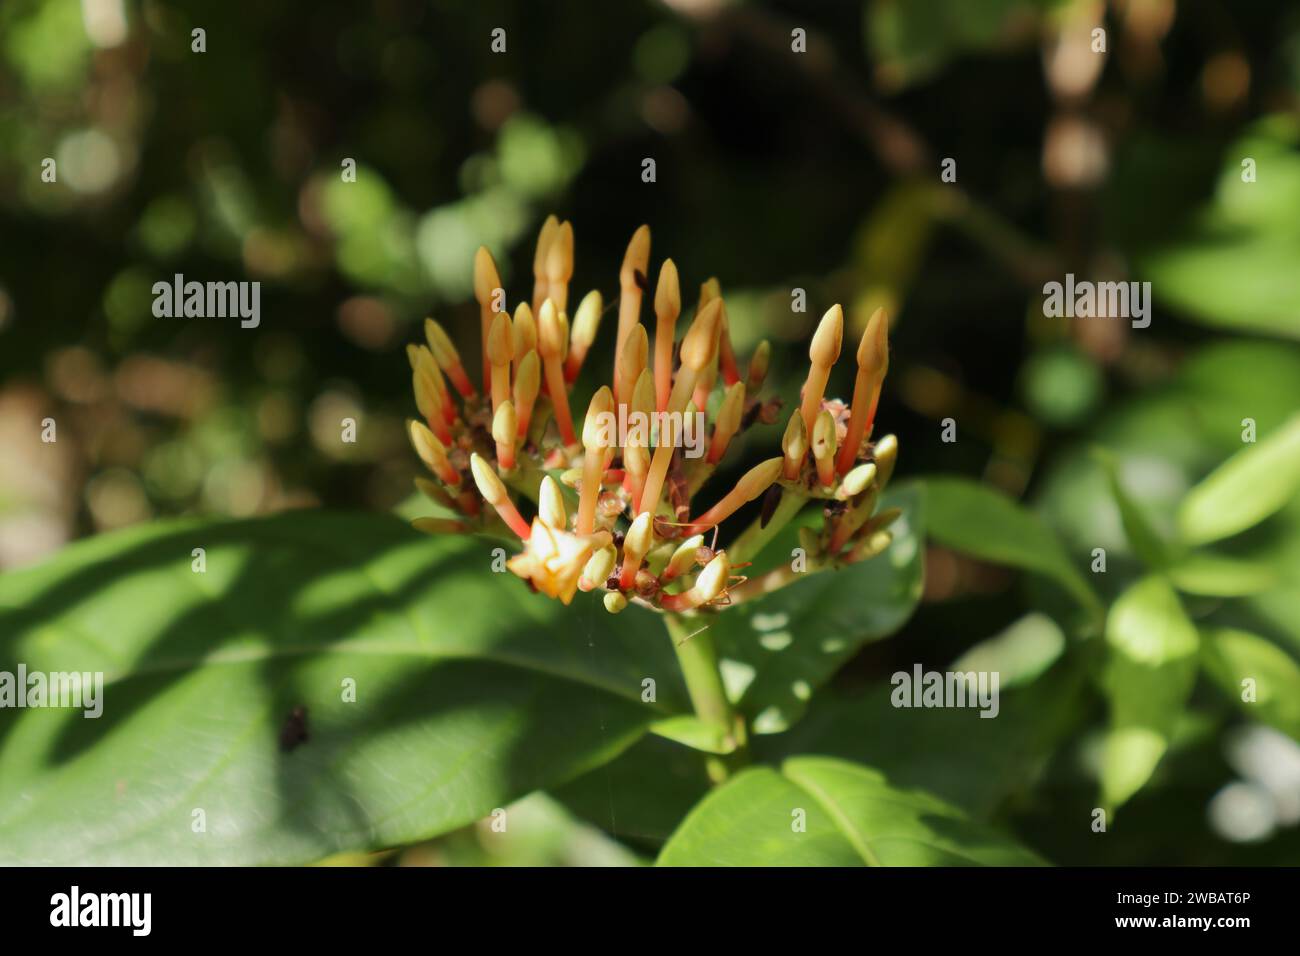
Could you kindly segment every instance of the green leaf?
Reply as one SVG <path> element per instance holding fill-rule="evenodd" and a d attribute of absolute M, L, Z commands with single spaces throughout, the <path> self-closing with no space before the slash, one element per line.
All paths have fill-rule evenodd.
<path fill-rule="evenodd" d="M 49 565 L 0 577 L 0 671 L 104 671 L 103 716 L 90 720 L 69 709 L 0 710 L 0 864 L 284 864 L 419 840 L 461 826 L 532 790 L 566 780 L 616 756 L 656 720 L 687 708 L 670 644 L 651 614 L 624 613 L 615 625 L 592 601 L 569 608 L 529 593 L 513 576 L 492 574 L 489 549 L 467 538 L 427 538 L 384 516 L 297 512 L 260 520 L 158 524 L 91 539 L 65 551 Z M 278 744 L 283 722 L 296 707 L 307 707 L 307 740 L 287 752 Z M 659 705 L 641 703 L 641 680 L 655 677 Z M 191 550 L 205 548 L 206 573 L 191 571 Z M 195 809 L 206 815 L 206 833 L 192 830 Z M 342 699 L 347 679 L 355 681 L 355 703 Z"/>
<path fill-rule="evenodd" d="M 1042 860 L 994 831 L 971 821 L 955 808 L 922 791 L 905 791 L 893 788 L 877 770 L 829 757 L 804 756 L 787 759 L 778 770 L 767 767 L 749 768 L 708 795 L 687 817 L 660 853 L 659 866 L 868 866 L 1039 865 Z"/>
<path fill-rule="evenodd" d="M 1099 448 L 1096 452 L 1096 456 L 1105 470 L 1112 495 L 1119 510 L 1124 530 L 1135 553 L 1153 570 L 1163 569 L 1171 561 L 1171 550 L 1155 530 L 1137 502 L 1131 497 L 1124 485 L 1120 472 L 1119 462 L 1114 454 L 1107 450 Z"/>
<path fill-rule="evenodd" d="M 1300 664 L 1270 641 L 1253 633 L 1229 628 L 1217 628 L 1202 631 L 1202 658 L 1207 672 L 1231 699 L 1238 703 L 1243 713 L 1300 740 Z M 1247 699 L 1246 680 L 1253 699 Z"/>
<path fill-rule="evenodd" d="M 1004 681 L 1000 691 L 998 717 L 982 719 L 976 709 L 893 707 L 894 685 L 882 681 L 860 691 L 829 691 L 817 697 L 805 718 L 787 733 L 758 739 L 754 742 L 759 756 L 768 763 L 799 754 L 814 753 L 855 761 L 878 769 L 897 787 L 918 787 L 956 805 L 977 819 L 986 819 L 1015 794 L 1030 791 L 1049 757 L 1071 728 L 1086 718 L 1089 698 L 1085 667 L 1079 659 L 1065 658 L 1032 683 L 1012 687 Z"/>
<path fill-rule="evenodd" d="M 1295 496 L 1300 488 L 1300 415 L 1295 415 L 1278 430 L 1256 444 L 1247 447 L 1230 458 L 1189 492 L 1179 511 L 1179 526 L 1184 539 L 1193 544 L 1203 544 L 1233 535 L 1253 526 L 1276 512 Z"/>
<path fill-rule="evenodd" d="M 1106 806 L 1113 809 L 1125 802 L 1147 782 L 1167 748 L 1195 680 L 1198 635 L 1169 583 L 1161 576 L 1149 576 L 1137 582 L 1119 596 L 1110 610 L 1105 627 L 1106 656 L 1101 683 L 1110 705 L 1110 723 L 1102 765 L 1102 794 Z"/>
<path fill-rule="evenodd" d="M 1205 552 L 1193 552 L 1180 559 L 1168 569 L 1170 579 L 1181 592 L 1200 596 L 1237 597 L 1265 592 L 1277 583 L 1277 575 L 1270 563 Z"/>
<path fill-rule="evenodd" d="M 1135 252 L 1137 271 L 1162 301 L 1204 325 L 1295 338 L 1300 337 L 1297 306 L 1300 301 L 1300 273 L 1294 266 L 1300 259 L 1300 222 L 1293 213 L 1300 201 L 1300 126 L 1291 115 L 1279 114 L 1262 119 L 1243 137 L 1223 150 L 1224 162 L 1213 198 L 1188 221 L 1173 221 L 1163 241 Z M 1255 160 L 1258 181 L 1242 181 L 1244 158 Z"/>
<path fill-rule="evenodd" d="M 551 791 L 552 795 L 573 812 L 625 842 L 657 848 L 664 843 L 686 815 L 711 788 L 705 753 L 653 734 L 647 734 L 613 760 Z"/>
<path fill-rule="evenodd" d="M 937 477 L 925 480 L 927 508 L 927 530 L 931 537 L 947 546 L 994 563 L 1007 565 L 1043 575 L 1059 583 L 1088 610 L 1099 613 L 1101 605 L 1091 587 L 1074 566 L 1054 532 L 1036 515 L 1001 492 L 965 478 Z"/>
<path fill-rule="evenodd" d="M 1027 41 L 1032 35 L 1032 25 L 1038 10 L 1052 6 L 1051 0 L 982 0 L 976 5 L 964 0 L 871 0 L 865 21 L 868 46 L 878 65 L 878 79 L 888 87 L 895 88 L 932 77 L 954 57 L 965 52 L 986 51 L 1016 39 Z"/>
<path fill-rule="evenodd" d="M 840 570 L 820 572 L 763 597 L 743 603 L 711 618 L 710 626 L 719 650 L 722 674 L 730 696 L 753 721 L 754 733 L 778 733 L 793 724 L 803 713 L 814 690 L 826 682 L 863 644 L 892 634 L 910 617 L 922 591 L 924 514 L 920 492 L 913 484 L 890 488 L 882 497 L 881 508 L 900 507 L 903 513 L 889 528 L 894 537 L 891 546 L 877 557 Z"/>
<path fill-rule="evenodd" d="M 725 728 L 715 723 L 703 720 L 693 715 L 684 714 L 661 719 L 650 726 L 651 731 L 657 735 L 704 752 L 723 755 L 733 752 L 736 748 L 736 744 Z"/>

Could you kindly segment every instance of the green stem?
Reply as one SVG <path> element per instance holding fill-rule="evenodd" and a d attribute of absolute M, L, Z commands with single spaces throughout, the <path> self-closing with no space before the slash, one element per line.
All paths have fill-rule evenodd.
<path fill-rule="evenodd" d="M 726 549 L 733 566 L 753 560 L 772 539 L 796 516 L 809 497 L 801 491 L 786 487 L 783 491 L 782 498 L 765 527 L 761 527 L 758 518 Z"/>
<path fill-rule="evenodd" d="M 724 781 L 734 767 L 747 762 L 747 738 L 743 718 L 736 713 L 727 697 L 719 668 L 716 646 L 706 617 L 664 614 L 665 625 L 677 656 L 696 716 L 703 721 L 719 726 L 737 749 L 726 758 L 710 754 L 707 763 L 710 776 L 715 782 Z"/>

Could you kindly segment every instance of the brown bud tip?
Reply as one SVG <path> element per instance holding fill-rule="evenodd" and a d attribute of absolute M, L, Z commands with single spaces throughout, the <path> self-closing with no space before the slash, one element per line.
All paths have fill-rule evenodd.
<path fill-rule="evenodd" d="M 844 321 L 843 311 L 840 305 L 836 303 L 823 316 L 813 337 L 809 351 L 811 363 L 822 368 L 830 368 L 838 358 L 841 349 Z"/>
<path fill-rule="evenodd" d="M 480 246 L 476 252 L 474 262 L 474 286 L 476 298 L 480 304 L 485 306 L 489 304 L 495 290 L 502 287 L 498 270 L 494 260 L 486 246 Z"/>
<path fill-rule="evenodd" d="M 878 308 L 872 315 L 863 334 L 856 356 L 858 366 L 863 370 L 884 372 L 888 366 L 888 343 L 889 321 L 883 308 Z"/>
<path fill-rule="evenodd" d="M 476 453 L 472 453 L 470 461 L 472 474 L 479 492 L 488 503 L 494 506 L 508 500 L 508 492 L 505 485 L 490 464 Z"/>
<path fill-rule="evenodd" d="M 695 318 L 681 343 L 680 354 L 682 364 L 690 368 L 698 373 L 710 364 L 717 353 L 719 334 L 721 326 L 722 300 L 715 299 L 702 308 Z"/>
<path fill-rule="evenodd" d="M 681 298 L 678 271 L 672 259 L 666 259 L 662 265 L 656 290 L 654 308 L 657 317 L 665 321 L 673 321 L 681 312 Z"/>
<path fill-rule="evenodd" d="M 644 277 L 648 272 L 651 234 L 648 225 L 642 225 L 633 234 L 627 248 L 620 272 L 621 283 L 625 286 L 635 284 L 635 277 L 638 272 Z"/>
<path fill-rule="evenodd" d="M 603 450 L 613 446 L 615 439 L 613 434 L 612 421 L 614 406 L 613 396 L 608 386 L 603 386 L 592 396 L 583 426 L 582 440 L 585 448 L 590 451 Z"/>
<path fill-rule="evenodd" d="M 507 313 L 501 312 L 496 314 L 491 324 L 487 342 L 487 352 L 490 363 L 495 366 L 508 365 L 513 357 L 513 351 L 512 330 L 510 318 Z"/>

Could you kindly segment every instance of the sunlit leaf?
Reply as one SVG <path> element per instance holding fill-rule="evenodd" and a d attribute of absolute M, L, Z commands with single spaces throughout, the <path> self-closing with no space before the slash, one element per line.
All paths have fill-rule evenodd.
<path fill-rule="evenodd" d="M 663 849 L 658 865 L 683 866 L 827 865 L 831 866 L 1040 865 L 1040 859 L 1000 834 L 970 820 L 957 809 L 922 791 L 902 791 L 891 786 L 877 770 L 833 758 L 807 756 L 787 759 L 778 770 L 766 767 L 747 769 L 703 800 L 687 817 Z"/>
<path fill-rule="evenodd" d="M 1110 705 L 1110 722 L 1102 768 L 1102 794 L 1106 806 L 1114 809 L 1126 801 L 1146 783 L 1167 748 L 1195 679 L 1198 636 L 1169 583 L 1160 576 L 1145 577 L 1125 591 L 1110 608 L 1105 629 L 1107 653 L 1101 683 Z"/>

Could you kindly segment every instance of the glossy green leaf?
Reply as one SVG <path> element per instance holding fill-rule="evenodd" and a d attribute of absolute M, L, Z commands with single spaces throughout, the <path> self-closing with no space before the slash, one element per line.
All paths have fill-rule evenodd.
<path fill-rule="evenodd" d="M 804 711 L 810 698 L 863 644 L 892 634 L 909 618 L 922 591 L 924 517 L 923 498 L 914 484 L 892 487 L 882 497 L 881 508 L 900 507 L 903 514 L 889 527 L 894 539 L 889 548 L 874 558 L 837 571 L 819 572 L 761 598 L 748 601 L 711 618 L 710 624 L 720 655 L 723 678 L 730 695 L 753 720 L 754 733 L 777 733 L 789 727 Z"/>
<path fill-rule="evenodd" d="M 1278 511 L 1300 491 L 1300 415 L 1295 415 L 1278 430 L 1261 439 L 1257 444 L 1249 445 L 1220 466 L 1189 492 L 1179 512 L 1179 525 L 1183 537 L 1192 544 L 1203 544 L 1233 535 L 1253 526 Z"/>
<path fill-rule="evenodd" d="M 553 789 L 551 793 L 574 813 L 624 842 L 657 848 L 665 842 L 687 814 L 711 788 L 706 753 L 653 734 L 647 734 L 613 760 Z"/>
<path fill-rule="evenodd" d="M 1206 670 L 1229 697 L 1238 703 L 1243 713 L 1300 740 L 1300 664 L 1283 650 L 1261 636 L 1237 629 L 1217 628 L 1202 632 L 1202 656 Z"/>
<path fill-rule="evenodd" d="M 713 792 L 689 814 L 659 855 L 660 866 L 874 866 L 1037 865 L 1042 861 L 1002 835 L 968 819 L 961 811 L 922 791 L 904 791 L 891 786 L 877 770 L 834 758 L 808 756 L 786 759 L 779 770 L 767 767 L 749 768 Z"/>
<path fill-rule="evenodd" d="M 1014 686 L 1004 682 L 1000 690 L 997 718 L 982 718 L 976 708 L 901 708 L 893 706 L 894 685 L 882 680 L 861 691 L 831 690 L 817 697 L 805 718 L 787 733 L 754 740 L 759 755 L 768 763 L 799 754 L 815 753 L 863 763 L 882 772 L 896 787 L 923 789 L 963 809 L 976 819 L 987 819 L 1011 797 L 1031 791 L 1050 754 L 1070 729 L 1085 720 L 1090 703 L 1085 669 L 1080 660 L 1065 658 L 1031 683 Z M 947 669 L 956 670 L 964 665 L 954 663 Z"/>
<path fill-rule="evenodd" d="M 1093 590 L 1075 567 L 1055 534 L 1039 517 L 998 490 L 964 478 L 936 477 L 925 480 L 927 507 L 927 530 L 930 536 L 944 545 L 994 563 L 1007 565 L 1047 576 L 1061 585 L 1088 610 L 1099 611 L 1100 605 Z"/>
<path fill-rule="evenodd" d="M 1114 809 L 1126 801 L 1147 782 L 1167 748 L 1195 680 L 1198 634 L 1168 582 L 1161 576 L 1148 576 L 1125 590 L 1111 607 L 1105 627 L 1106 656 L 1101 683 L 1110 705 L 1110 721 L 1102 767 L 1102 794 L 1106 806 Z"/>
<path fill-rule="evenodd" d="M 625 613 L 616 624 L 591 601 L 568 608 L 530 593 L 514 577 L 491 573 L 491 551 L 471 539 L 429 539 L 389 517 L 300 512 L 260 520 L 160 524 L 99 537 L 68 549 L 49 565 L 0 577 L 0 671 L 104 671 L 103 716 L 94 720 L 68 709 L 0 710 L 0 862 L 59 864 L 232 864 L 305 862 L 343 850 L 377 848 L 420 839 L 458 827 L 527 792 L 565 780 L 609 760 L 640 736 L 650 722 L 686 708 L 669 641 L 649 614 Z M 287 750 L 279 742 L 287 717 L 305 706 L 307 740 Z M 656 678 L 658 705 L 641 702 L 641 680 Z M 193 548 L 205 548 L 206 573 L 191 571 Z M 355 682 L 355 703 L 344 698 L 349 681 Z M 201 810 L 207 832 L 194 831 Z"/>

